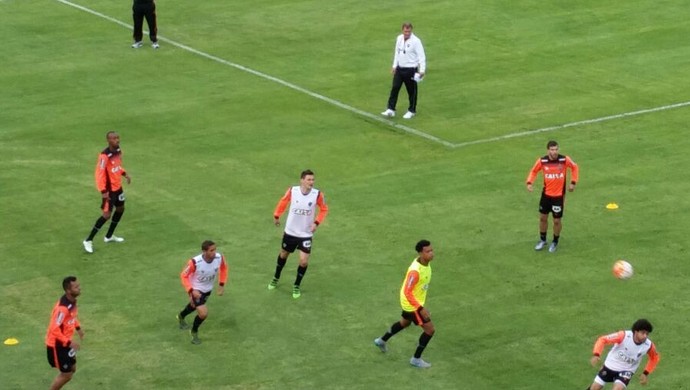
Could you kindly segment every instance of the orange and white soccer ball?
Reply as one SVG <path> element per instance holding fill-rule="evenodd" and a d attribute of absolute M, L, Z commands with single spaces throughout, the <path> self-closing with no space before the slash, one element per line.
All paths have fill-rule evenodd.
<path fill-rule="evenodd" d="M 628 262 L 624 260 L 619 260 L 615 262 L 612 270 L 613 274 L 616 278 L 624 280 L 632 277 L 634 273 L 632 265 Z"/>

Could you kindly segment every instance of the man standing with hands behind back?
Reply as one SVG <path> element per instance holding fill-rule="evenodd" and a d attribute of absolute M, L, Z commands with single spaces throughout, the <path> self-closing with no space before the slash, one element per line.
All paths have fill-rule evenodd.
<path fill-rule="evenodd" d="M 394 117 L 399 91 L 404 82 L 408 94 L 409 100 L 408 112 L 402 117 L 405 119 L 410 119 L 416 115 L 417 95 L 418 91 L 417 86 L 417 82 L 421 80 L 425 74 L 426 70 L 426 58 L 423 46 L 421 41 L 417 36 L 412 33 L 413 27 L 411 23 L 407 22 L 402 24 L 402 33 L 397 37 L 396 42 L 392 67 L 391 72 L 393 76 L 392 86 L 388 102 L 387 109 L 381 113 L 383 116 Z"/>

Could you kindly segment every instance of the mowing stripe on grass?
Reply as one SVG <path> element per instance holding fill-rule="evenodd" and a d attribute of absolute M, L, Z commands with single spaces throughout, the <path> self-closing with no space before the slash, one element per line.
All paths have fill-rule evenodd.
<path fill-rule="evenodd" d="M 511 133 L 501 136 L 493 137 L 458 143 L 454 143 L 413 128 L 392 121 L 375 114 L 369 113 L 348 105 L 339 101 L 311 91 L 294 84 L 278 78 L 226 60 L 163 37 L 158 35 L 159 40 L 189 52 L 211 60 L 243 71 L 271 81 L 361 116 L 405 132 L 440 144 L 450 148 L 460 148 L 473 145 L 494 142 L 567 128 L 602 122 L 650 113 L 684 107 L 690 105 L 690 101 L 607 116 L 525 131 Z M 119 20 L 83 6 L 73 3 L 67 0 L 55 0 L 62 3 L 107 20 L 132 30 L 132 26 Z"/>
<path fill-rule="evenodd" d="M 179 43 L 159 35 L 158 39 L 171 45 L 211 60 L 243 71 L 279 84 L 351 112 L 383 124 L 405 132 L 452 148 L 455 144 L 432 135 L 404 125 L 399 124 L 374 114 L 363 111 L 336 100 L 311 91 L 276 77 L 252 69 L 195 49 L 186 45 Z M 132 26 L 109 16 L 88 8 L 71 2 L 66 0 L 55 0 L 59 2 L 115 23 L 131 30 Z M 144 34 L 149 34 L 146 30 Z"/>

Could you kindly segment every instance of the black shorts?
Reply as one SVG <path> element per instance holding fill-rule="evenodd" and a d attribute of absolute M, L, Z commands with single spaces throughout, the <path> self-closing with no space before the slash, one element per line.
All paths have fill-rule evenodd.
<path fill-rule="evenodd" d="M 411 311 L 413 312 L 406 311 L 402 311 L 402 317 L 410 321 L 416 325 L 420 325 L 420 326 L 425 323 L 431 322 L 431 318 L 423 318 L 419 312 L 420 311 Z"/>
<path fill-rule="evenodd" d="M 195 307 L 201 306 L 205 304 L 208 298 L 211 294 L 211 291 L 205 293 L 201 291 L 201 294 L 200 298 L 195 300 L 192 296 L 190 293 L 190 297 L 191 305 Z"/>
<path fill-rule="evenodd" d="M 69 347 L 65 347 L 58 344 L 56 347 L 47 346 L 47 358 L 51 367 L 59 368 L 60 372 L 66 373 L 73 372 L 74 368 L 76 364 L 76 353 L 73 349 Z"/>
<path fill-rule="evenodd" d="M 539 212 L 542 214 L 546 214 L 553 213 L 553 218 L 562 218 L 563 214 L 564 204 L 564 196 L 556 197 L 547 196 L 543 191 L 542 193 L 539 206 Z"/>
<path fill-rule="evenodd" d="M 620 382 L 627 386 L 629 383 L 634 373 L 635 372 L 629 371 L 615 371 L 603 366 L 601 370 L 597 373 L 597 379 L 599 379 L 605 383 Z"/>
<path fill-rule="evenodd" d="M 110 212 L 116 207 L 124 206 L 125 202 L 125 195 L 122 188 L 118 189 L 120 190 L 114 191 L 109 193 L 109 197 L 106 199 L 102 199 L 101 208 L 102 212 Z"/>
<path fill-rule="evenodd" d="M 292 254 L 296 248 L 305 253 L 311 253 L 312 238 L 301 238 L 292 236 L 285 233 L 283 236 L 282 245 L 282 249 Z"/>

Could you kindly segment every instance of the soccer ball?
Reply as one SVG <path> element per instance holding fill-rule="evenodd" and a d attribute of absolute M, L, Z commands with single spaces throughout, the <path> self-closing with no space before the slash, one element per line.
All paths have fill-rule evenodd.
<path fill-rule="evenodd" d="M 634 274 L 632 265 L 628 262 L 624 260 L 617 260 L 614 264 L 612 271 L 614 276 L 619 279 L 625 280 L 631 278 Z"/>

